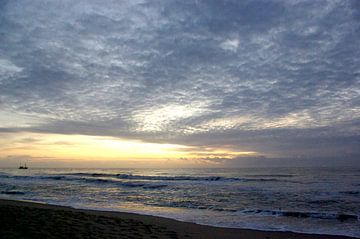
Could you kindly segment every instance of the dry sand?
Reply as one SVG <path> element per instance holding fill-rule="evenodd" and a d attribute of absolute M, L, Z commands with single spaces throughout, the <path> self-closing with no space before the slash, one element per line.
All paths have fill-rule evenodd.
<path fill-rule="evenodd" d="M 308 239 L 330 239 L 351 238 L 349 237 L 306 234 L 287 232 L 272 232 L 242 229 L 235 229 L 221 228 L 199 225 L 192 223 L 187 223 L 165 218 L 118 212 L 108 212 L 88 210 L 82 210 L 65 207 L 19 201 L 3 200 L 0 199 L 0 238 L 62 238 L 95 238 L 168 238 L 172 239 L 179 238 L 212 238 L 231 239 L 235 238 L 242 239 L 291 239 L 305 238 Z"/>

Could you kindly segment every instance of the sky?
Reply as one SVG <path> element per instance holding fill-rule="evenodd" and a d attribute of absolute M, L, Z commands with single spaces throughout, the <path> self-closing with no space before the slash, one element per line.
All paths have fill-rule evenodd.
<path fill-rule="evenodd" d="M 0 167 L 16 166 L 23 160 L 37 167 L 198 167 L 297 166 L 360 165 L 360 1 L 314 0 L 307 1 L 291 0 L 242 1 L 234 0 L 106 0 L 0 0 Z"/>

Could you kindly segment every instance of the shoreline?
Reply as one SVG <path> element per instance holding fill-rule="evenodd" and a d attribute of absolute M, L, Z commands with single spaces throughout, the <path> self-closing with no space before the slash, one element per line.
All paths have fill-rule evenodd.
<path fill-rule="evenodd" d="M 287 238 L 298 239 L 302 238 L 309 239 L 350 239 L 355 237 L 333 235 L 309 234 L 285 231 L 265 231 L 250 229 L 228 228 L 203 225 L 162 217 L 123 212 L 93 210 L 87 209 L 76 209 L 71 207 L 54 205 L 29 201 L 21 201 L 4 199 L 0 199 L 0 238 L 18 238 L 20 237 L 33 238 L 136 238 L 215 238 L 240 239 L 244 238 L 265 239 L 283 239 Z"/>

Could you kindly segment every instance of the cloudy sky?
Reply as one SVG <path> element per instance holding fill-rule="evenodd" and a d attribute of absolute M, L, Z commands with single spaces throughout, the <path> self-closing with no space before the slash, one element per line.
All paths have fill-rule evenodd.
<path fill-rule="evenodd" d="M 38 166 L 62 162 L 73 164 L 92 159 L 100 165 L 110 158 L 115 166 L 127 165 L 133 161 L 153 166 L 155 161 L 168 166 L 192 166 L 231 165 L 243 162 L 259 165 L 286 159 L 295 165 L 301 162 L 323 165 L 331 161 L 337 164 L 360 164 L 360 2 L 341 0 L 281 1 L 193 0 L 106 0 L 1 0 L 0 8 L 0 165 L 10 165 L 24 159 L 36 162 Z"/>

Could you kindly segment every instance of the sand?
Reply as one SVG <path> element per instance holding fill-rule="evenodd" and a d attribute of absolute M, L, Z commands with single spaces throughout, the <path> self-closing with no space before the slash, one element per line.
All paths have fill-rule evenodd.
<path fill-rule="evenodd" d="M 332 239 L 349 238 L 351 237 L 305 234 L 286 232 L 273 232 L 242 229 L 236 229 L 222 228 L 199 225 L 192 223 L 187 223 L 165 218 L 128 213 L 116 212 L 110 212 L 87 210 L 74 209 L 69 207 L 65 207 L 29 202 L 5 200 L 0 199 L 0 238 L 68 238 L 66 239 L 75 238 L 105 238 L 167 238 L 171 239 L 180 238 L 193 238 L 250 239 L 296 239 L 300 238 L 313 239 Z"/>

